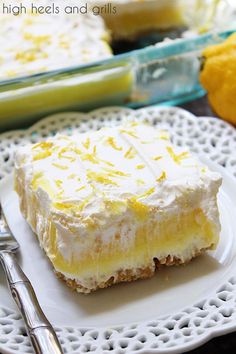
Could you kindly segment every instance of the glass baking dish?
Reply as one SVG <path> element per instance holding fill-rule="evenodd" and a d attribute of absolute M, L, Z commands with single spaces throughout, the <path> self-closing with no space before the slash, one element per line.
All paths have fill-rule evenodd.
<path fill-rule="evenodd" d="M 207 34 L 193 38 L 162 42 L 157 45 L 150 46 L 123 54 L 116 55 L 112 58 L 87 65 L 78 66 L 4 81 L 0 81 L 0 130 L 5 130 L 11 127 L 22 127 L 49 113 L 78 110 L 85 111 L 102 106 L 115 105 L 121 105 L 135 108 L 147 105 L 161 103 L 172 105 L 185 102 L 191 99 L 201 96 L 204 92 L 199 83 L 198 79 L 202 61 L 201 52 L 208 45 L 221 42 L 233 32 L 228 31 L 223 33 Z"/>

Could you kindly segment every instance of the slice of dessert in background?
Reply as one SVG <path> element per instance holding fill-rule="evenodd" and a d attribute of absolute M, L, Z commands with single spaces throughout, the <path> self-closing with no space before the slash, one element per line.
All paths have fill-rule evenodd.
<path fill-rule="evenodd" d="M 118 40 L 123 39 L 128 40 L 132 40 L 136 38 L 140 35 L 146 34 L 158 30 L 165 30 L 175 28 L 183 25 L 182 0 L 115 0 L 110 3 L 112 5 L 112 9 L 105 7 L 108 3 L 103 0 L 91 0 L 92 6 L 100 6 L 100 14 L 104 19 L 107 26 L 110 29 L 113 39 Z"/>
<path fill-rule="evenodd" d="M 15 159 L 15 188 L 19 196 L 22 213 L 38 237 L 41 246 L 52 263 L 57 274 L 70 286 L 80 292 L 87 293 L 120 282 L 125 282 L 152 276 L 160 265 L 173 265 L 186 263 L 206 250 L 215 248 L 218 242 L 220 227 L 217 203 L 217 195 L 221 182 L 220 174 L 211 171 L 188 152 L 172 145 L 166 132 L 142 123 L 132 122 L 115 128 L 105 128 L 99 131 L 69 136 L 58 135 L 38 144 L 25 146 L 17 151 Z"/>

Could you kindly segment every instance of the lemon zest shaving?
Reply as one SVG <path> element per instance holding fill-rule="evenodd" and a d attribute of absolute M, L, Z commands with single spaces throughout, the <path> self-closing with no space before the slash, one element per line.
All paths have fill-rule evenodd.
<path fill-rule="evenodd" d="M 139 165 L 138 166 L 137 164 L 136 169 L 140 170 L 145 168 L 145 165 L 141 164 Z"/>
<path fill-rule="evenodd" d="M 33 157 L 33 161 L 35 161 L 43 159 L 48 157 L 52 155 L 52 151 L 49 150 L 53 147 L 53 143 L 52 142 L 48 142 L 44 141 L 46 142 L 42 142 L 35 144 L 32 148 L 32 150 L 36 150 L 40 149 L 44 151 L 40 151 L 35 155 Z"/>
<path fill-rule="evenodd" d="M 76 154 L 81 155 L 82 153 L 82 152 L 79 148 L 75 147 L 74 146 L 73 150 Z"/>
<path fill-rule="evenodd" d="M 88 153 L 81 156 L 82 161 L 89 161 L 94 164 L 98 164 L 99 162 L 97 158 L 94 154 L 90 153 Z"/>
<path fill-rule="evenodd" d="M 74 191 L 78 192 L 86 188 L 86 186 L 82 186 Z"/>
<path fill-rule="evenodd" d="M 136 152 L 133 147 L 130 147 L 126 152 L 124 156 L 125 158 L 129 159 L 133 159 L 135 157 L 136 153 Z"/>
<path fill-rule="evenodd" d="M 162 131 L 158 137 L 158 139 L 165 140 L 169 140 L 170 138 L 169 134 L 165 131 Z"/>
<path fill-rule="evenodd" d="M 111 167 L 112 167 L 116 166 L 112 163 L 108 161 L 101 159 L 100 158 L 100 162 L 102 162 L 107 165 Z"/>
<path fill-rule="evenodd" d="M 57 180 L 54 181 L 57 187 L 60 188 L 62 187 L 63 182 L 62 181 L 57 179 Z"/>
<path fill-rule="evenodd" d="M 41 44 L 45 44 L 45 42 L 51 43 L 50 42 L 51 36 L 49 35 L 34 35 L 30 33 L 26 32 L 25 32 L 23 36 L 25 40 L 30 40 L 28 41 L 34 42 L 32 43 L 36 46 L 40 46 Z"/>
<path fill-rule="evenodd" d="M 61 159 L 62 158 L 66 159 L 72 162 L 76 161 L 76 158 L 72 157 L 73 156 L 61 155 Z"/>
<path fill-rule="evenodd" d="M 139 123 L 135 121 L 131 122 L 128 124 L 132 127 L 135 127 L 139 125 Z"/>
<path fill-rule="evenodd" d="M 52 152 L 48 150 L 44 150 L 46 151 L 42 151 L 33 156 L 33 161 L 41 160 L 46 158 L 52 155 Z"/>
<path fill-rule="evenodd" d="M 107 143 L 114 149 L 118 151 L 122 151 L 124 149 L 120 146 L 118 146 L 114 138 L 115 137 L 108 137 L 106 140 Z"/>
<path fill-rule="evenodd" d="M 34 150 L 38 148 L 44 149 L 48 149 L 52 147 L 53 145 L 53 143 L 52 142 L 48 142 L 44 141 L 46 142 L 40 142 L 36 144 L 32 147 L 32 150 Z"/>
<path fill-rule="evenodd" d="M 85 142 L 82 142 L 82 144 L 84 147 L 84 148 L 88 150 L 90 147 L 90 138 L 88 137 Z"/>
<path fill-rule="evenodd" d="M 76 206 L 74 204 L 70 203 L 55 202 L 54 204 L 53 202 L 53 206 L 56 208 L 60 210 L 71 209 L 75 208 Z"/>
<path fill-rule="evenodd" d="M 161 182 L 166 179 L 166 173 L 164 170 L 161 175 L 159 175 L 161 176 L 156 179 L 157 182 Z"/>
<path fill-rule="evenodd" d="M 67 159 L 72 162 L 73 162 L 77 159 L 75 157 L 67 155 L 65 155 L 66 152 L 70 152 L 70 150 L 69 149 L 65 147 L 66 148 L 62 148 L 58 153 L 58 157 L 61 159 Z"/>
<path fill-rule="evenodd" d="M 38 182 L 43 176 L 43 172 L 39 172 L 35 173 L 32 179 L 31 183 L 33 190 L 36 190 L 38 187 Z"/>
<path fill-rule="evenodd" d="M 132 137 L 137 139 L 138 137 L 135 133 L 135 132 L 130 130 L 124 129 L 120 129 L 120 132 L 124 134 L 126 134 Z"/>
<path fill-rule="evenodd" d="M 174 161 L 175 163 L 180 164 L 182 160 L 189 157 L 189 153 L 187 152 L 183 152 L 177 155 L 178 154 L 175 154 L 172 148 L 172 147 L 169 146 L 166 148 L 168 152 Z"/>
<path fill-rule="evenodd" d="M 107 174 L 105 173 L 93 172 L 95 171 L 88 170 L 87 174 L 87 178 L 93 181 L 107 185 L 111 185 L 118 186 L 118 184 L 107 176 Z"/>
<path fill-rule="evenodd" d="M 68 178 L 69 179 L 74 179 L 76 176 L 77 175 L 73 173 L 69 175 Z"/>
<path fill-rule="evenodd" d="M 163 157 L 161 156 L 156 156 L 152 158 L 154 159 L 153 160 L 157 161 L 161 159 Z"/>
<path fill-rule="evenodd" d="M 136 198 L 143 198 L 147 197 L 155 192 L 155 187 L 152 187 L 145 192 Z"/>
<path fill-rule="evenodd" d="M 109 176 L 113 177 L 117 177 L 119 176 L 124 177 L 128 177 L 131 175 L 122 171 L 116 170 L 115 170 L 107 168 L 103 168 L 103 170 L 107 172 Z"/>
<path fill-rule="evenodd" d="M 56 209 L 61 210 L 68 211 L 75 215 L 79 217 L 81 216 L 81 212 L 89 201 L 90 201 L 91 197 L 91 195 L 89 196 L 83 200 L 83 202 L 79 204 L 68 203 L 58 202 L 53 203 L 53 205 Z"/>
<path fill-rule="evenodd" d="M 63 165 L 61 165 L 56 163 L 52 163 L 53 166 L 62 170 L 66 170 L 70 167 Z"/>

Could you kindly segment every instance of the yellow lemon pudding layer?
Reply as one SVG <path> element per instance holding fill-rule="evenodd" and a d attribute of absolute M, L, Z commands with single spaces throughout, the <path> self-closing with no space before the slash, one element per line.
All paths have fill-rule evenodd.
<path fill-rule="evenodd" d="M 58 135 L 40 143 L 23 147 L 17 151 L 15 159 L 15 188 L 19 196 L 22 213 L 38 237 L 41 246 L 50 260 L 57 274 L 66 281 L 68 285 L 81 292 L 88 292 L 120 282 L 150 277 L 160 265 L 184 264 L 205 250 L 214 249 L 217 245 L 220 229 L 217 201 L 217 193 L 221 183 L 220 175 L 211 171 L 187 151 L 172 145 L 167 132 L 150 126 L 146 123 L 128 122 L 121 126 L 110 128 L 104 128 L 99 131 L 68 136 Z"/>
<path fill-rule="evenodd" d="M 146 34 L 152 31 L 159 30 L 164 30 L 184 25 L 183 10 L 183 5 L 181 0 L 115 0 L 111 3 L 113 7 L 109 8 L 107 4 L 104 0 L 89 0 L 94 5 L 100 6 L 100 14 L 104 19 L 107 26 L 111 31 L 113 38 L 118 39 L 132 39 L 142 34 Z"/>

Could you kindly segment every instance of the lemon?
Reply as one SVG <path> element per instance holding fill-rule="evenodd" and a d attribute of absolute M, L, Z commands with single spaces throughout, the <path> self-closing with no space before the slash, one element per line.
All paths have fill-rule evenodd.
<path fill-rule="evenodd" d="M 203 51 L 203 55 L 205 60 L 200 76 L 200 81 L 202 85 L 208 92 L 208 98 L 211 105 L 216 114 L 225 120 L 236 125 L 236 33 L 234 33 L 221 44 L 210 46 Z"/>

